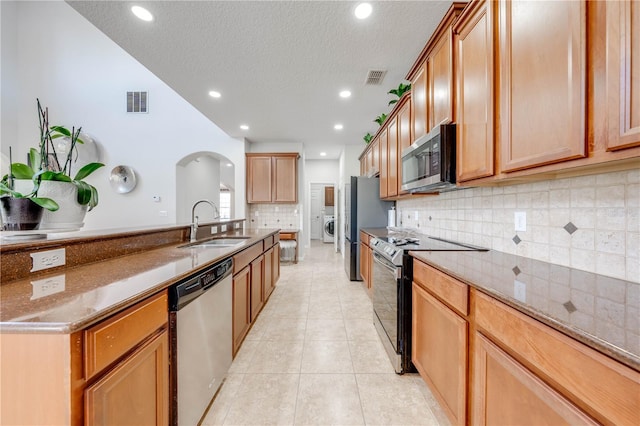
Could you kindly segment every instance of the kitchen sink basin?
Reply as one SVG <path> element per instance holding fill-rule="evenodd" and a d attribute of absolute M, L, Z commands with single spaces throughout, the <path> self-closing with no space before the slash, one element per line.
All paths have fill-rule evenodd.
<path fill-rule="evenodd" d="M 252 237 L 246 236 L 234 236 L 230 237 L 223 237 L 215 238 L 198 242 L 191 243 L 180 247 L 182 248 L 201 247 L 231 247 L 242 243 Z"/>

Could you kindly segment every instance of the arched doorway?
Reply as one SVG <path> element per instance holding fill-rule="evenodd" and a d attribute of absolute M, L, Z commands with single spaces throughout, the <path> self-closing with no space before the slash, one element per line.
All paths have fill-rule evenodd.
<path fill-rule="evenodd" d="M 197 200 L 206 199 L 212 201 L 221 212 L 221 203 L 224 203 L 225 207 L 223 214 L 229 218 L 234 218 L 235 166 L 228 158 L 220 154 L 212 152 L 198 152 L 187 155 L 176 163 L 176 218 L 178 223 L 191 223 L 191 208 Z M 214 210 L 204 205 L 199 207 L 196 213 L 201 222 L 213 220 Z"/>

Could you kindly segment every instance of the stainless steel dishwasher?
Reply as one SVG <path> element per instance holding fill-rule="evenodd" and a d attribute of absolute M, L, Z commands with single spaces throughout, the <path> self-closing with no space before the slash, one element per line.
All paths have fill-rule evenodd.
<path fill-rule="evenodd" d="M 176 425 L 195 425 L 199 423 L 225 377 L 232 362 L 232 275 L 233 259 L 227 259 L 177 283 L 170 289 L 170 314 L 172 349 L 171 353 L 172 377 L 171 391 L 173 396 L 172 413 L 172 423 Z"/>

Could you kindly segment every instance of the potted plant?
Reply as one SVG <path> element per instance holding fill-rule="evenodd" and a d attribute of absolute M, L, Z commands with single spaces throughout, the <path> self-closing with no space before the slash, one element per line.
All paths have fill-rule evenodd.
<path fill-rule="evenodd" d="M 55 211 L 44 211 L 40 229 L 76 229 L 82 227 L 85 214 L 98 205 L 98 193 L 96 188 L 83 180 L 105 164 L 96 162 L 89 163 L 74 171 L 77 155 L 77 144 L 84 143 L 80 137 L 82 127 L 70 130 L 63 126 L 49 126 L 48 109 L 42 107 L 38 98 L 37 103 L 40 134 L 40 140 L 39 149 L 31 149 L 29 155 L 29 164 L 15 164 L 13 172 L 15 179 L 32 179 L 42 195 L 56 200 L 60 208 Z M 67 138 L 68 144 L 66 155 L 62 156 L 56 150 L 54 140 L 60 138 Z"/>
<path fill-rule="evenodd" d="M 383 126 L 382 125 L 386 119 L 387 118 L 387 114 L 383 113 L 382 114 L 375 118 L 373 121 L 379 124 L 379 126 Z"/>
<path fill-rule="evenodd" d="M 389 101 L 388 106 L 392 105 L 398 102 L 398 100 L 402 98 L 403 95 L 411 89 L 411 84 L 407 84 L 401 83 L 400 84 L 397 89 L 393 89 L 388 92 L 388 94 L 393 94 L 397 96 L 397 99 L 392 99 L 394 100 Z"/>
<path fill-rule="evenodd" d="M 33 189 L 28 193 L 23 193 L 16 190 L 14 172 L 21 174 L 24 165 L 12 162 L 11 146 L 9 149 L 10 163 L 9 174 L 5 175 L 0 181 L 0 213 L 2 220 L 2 229 L 6 231 L 21 231 L 38 229 L 40 226 L 44 210 L 55 211 L 59 208 L 58 204 L 52 199 L 45 197 L 38 197 L 39 186 L 37 177 L 33 181 Z"/>
<path fill-rule="evenodd" d="M 369 144 L 371 141 L 373 137 L 370 133 L 367 133 L 363 138 L 366 144 Z"/>

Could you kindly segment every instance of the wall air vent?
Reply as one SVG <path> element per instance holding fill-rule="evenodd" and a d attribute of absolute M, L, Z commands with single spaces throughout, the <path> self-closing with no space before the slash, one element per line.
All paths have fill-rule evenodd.
<path fill-rule="evenodd" d="M 366 78 L 365 85 L 380 85 L 382 82 L 385 76 L 387 71 L 385 70 L 369 70 Z"/>
<path fill-rule="evenodd" d="M 127 113 L 148 113 L 148 92 L 144 91 L 128 91 L 127 94 Z"/>

